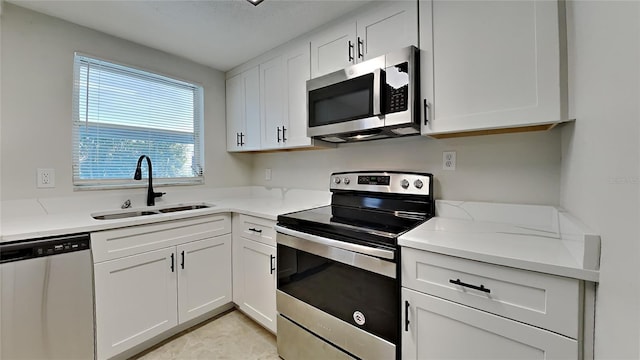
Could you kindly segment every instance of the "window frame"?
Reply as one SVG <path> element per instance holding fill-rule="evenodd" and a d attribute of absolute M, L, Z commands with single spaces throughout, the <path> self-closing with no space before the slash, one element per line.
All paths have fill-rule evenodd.
<path fill-rule="evenodd" d="M 153 176 L 154 186 L 167 186 L 200 185 L 204 184 L 205 164 L 204 125 L 204 87 L 201 83 L 185 80 L 172 75 L 127 64 L 80 52 L 74 52 L 73 61 L 72 117 L 72 178 L 73 190 L 94 190 L 138 188 L 147 187 L 146 175 L 147 166 L 143 163 L 143 181 L 137 181 L 133 179 L 135 164 L 131 165 L 131 178 L 111 179 L 80 179 L 78 170 L 80 154 L 78 146 L 80 133 L 77 129 L 78 125 L 86 122 L 80 119 L 80 94 L 83 90 L 80 84 L 80 62 L 78 58 L 84 58 L 98 63 L 102 62 L 124 68 L 133 74 L 139 72 L 151 77 L 156 77 L 163 80 L 194 87 L 194 145 L 194 155 L 199 161 L 200 174 L 189 177 L 174 177 L 166 178 Z"/>

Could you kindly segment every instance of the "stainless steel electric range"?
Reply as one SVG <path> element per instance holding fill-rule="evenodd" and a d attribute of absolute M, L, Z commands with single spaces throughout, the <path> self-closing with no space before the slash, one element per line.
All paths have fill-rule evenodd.
<path fill-rule="evenodd" d="M 397 237 L 434 216 L 433 177 L 428 173 L 367 171 L 335 173 L 331 175 L 332 205 L 287 214 L 279 216 L 276 227 L 278 268 L 277 289 L 277 339 L 279 355 L 286 360 L 311 359 L 387 359 L 399 358 L 400 310 L 400 287 L 399 276 L 400 250 L 397 244 Z"/>

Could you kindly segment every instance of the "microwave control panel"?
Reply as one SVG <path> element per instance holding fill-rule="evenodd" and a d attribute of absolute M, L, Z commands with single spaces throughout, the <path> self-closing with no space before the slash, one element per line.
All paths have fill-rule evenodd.
<path fill-rule="evenodd" d="M 385 93 L 386 93 L 384 105 L 385 109 L 384 113 L 392 113 L 405 111 L 408 109 L 409 85 L 408 63 L 405 62 L 400 64 L 388 67 L 384 70 Z"/>

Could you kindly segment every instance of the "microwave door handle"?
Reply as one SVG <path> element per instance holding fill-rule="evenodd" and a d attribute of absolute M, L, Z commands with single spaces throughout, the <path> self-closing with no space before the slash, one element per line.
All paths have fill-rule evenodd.
<path fill-rule="evenodd" d="M 382 100 L 385 95 L 384 89 L 385 85 L 384 73 L 385 74 L 383 69 L 376 69 L 373 71 L 374 77 L 374 81 L 373 92 L 374 90 L 373 99 L 373 115 L 377 116 L 381 115 L 381 104 Z"/>

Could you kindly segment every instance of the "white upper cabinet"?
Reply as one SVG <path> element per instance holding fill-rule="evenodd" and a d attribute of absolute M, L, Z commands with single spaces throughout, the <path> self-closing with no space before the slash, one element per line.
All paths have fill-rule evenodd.
<path fill-rule="evenodd" d="M 262 149 L 280 149 L 312 146 L 312 140 L 306 136 L 307 121 L 306 108 L 306 82 L 310 77 L 310 71 L 309 42 L 285 49 L 279 56 L 260 64 L 260 102 L 262 129 Z"/>
<path fill-rule="evenodd" d="M 311 41 L 311 61 L 312 77 L 316 77 L 339 70 L 355 63 L 356 51 L 356 24 L 352 21 L 348 21 L 334 26 L 320 33 L 314 35 Z"/>
<path fill-rule="evenodd" d="M 307 137 L 307 112 L 306 89 L 306 81 L 310 79 L 310 50 L 309 43 L 305 42 L 304 44 L 292 47 L 284 56 L 285 83 L 284 110 L 284 126 L 287 126 L 283 130 L 283 144 L 288 148 L 311 146 L 312 142 L 311 138 Z"/>
<path fill-rule="evenodd" d="M 259 68 L 256 66 L 226 80 L 226 112 L 227 134 L 227 151 L 248 151 L 260 149 L 260 105 Z"/>
<path fill-rule="evenodd" d="M 449 134 L 475 132 L 481 133 L 503 132 L 495 129 L 519 128 L 532 130 L 546 128 L 551 124 L 567 119 L 566 107 L 563 101 L 566 95 L 566 74 L 562 73 L 561 40 L 565 26 L 564 11 L 556 1 L 441 1 L 421 0 L 419 4 L 420 23 L 421 73 L 421 93 L 423 100 L 422 134 L 445 137 Z M 425 109 L 429 120 L 425 122 Z"/>
<path fill-rule="evenodd" d="M 282 142 L 282 129 L 284 126 L 284 80 L 283 56 L 277 56 L 277 57 L 259 65 L 260 73 L 260 114 L 262 126 L 262 148 L 275 148 L 280 146 Z"/>
<path fill-rule="evenodd" d="M 386 1 L 359 14 L 353 19 L 336 24 L 314 35 L 311 40 L 311 77 L 317 77 L 344 68 L 355 63 L 373 58 L 394 50 L 411 45 L 418 46 L 418 30 L 417 1 Z"/>
<path fill-rule="evenodd" d="M 418 3 L 415 1 L 396 1 L 386 2 L 382 5 L 364 13 L 357 20 L 357 32 L 359 48 L 357 52 L 358 57 L 358 61 L 367 60 L 384 54 L 394 50 L 412 45 L 418 47 Z"/>

